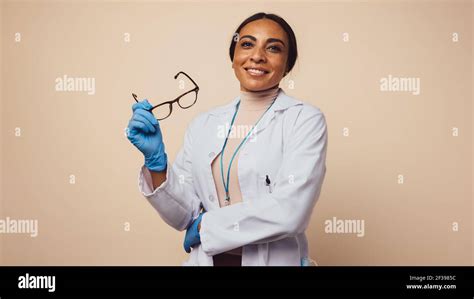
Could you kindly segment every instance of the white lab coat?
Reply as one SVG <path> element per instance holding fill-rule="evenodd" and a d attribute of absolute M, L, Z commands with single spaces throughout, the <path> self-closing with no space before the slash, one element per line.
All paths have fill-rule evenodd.
<path fill-rule="evenodd" d="M 314 206 L 319 197 L 326 170 L 327 129 L 324 115 L 318 108 L 290 97 L 281 88 L 277 99 L 254 130 L 253 139 L 249 139 L 241 148 L 238 158 L 238 178 L 242 195 L 242 202 L 220 208 L 211 168 L 211 163 L 221 150 L 225 139 L 222 129 L 229 127 L 239 96 L 230 103 L 199 115 L 190 123 L 185 134 L 184 143 L 173 164 L 167 166 L 167 180 L 153 192 L 150 173 L 143 165 L 139 175 L 139 189 L 167 224 L 180 231 L 184 230 L 199 215 L 201 204 L 207 212 L 202 217 L 200 234 L 201 244 L 193 248 L 187 261 L 181 265 L 212 266 L 214 255 L 242 246 L 242 266 L 300 266 L 301 259 L 308 257 L 308 246 L 305 232 Z M 272 191 L 265 183 L 266 175 L 270 177 Z"/>

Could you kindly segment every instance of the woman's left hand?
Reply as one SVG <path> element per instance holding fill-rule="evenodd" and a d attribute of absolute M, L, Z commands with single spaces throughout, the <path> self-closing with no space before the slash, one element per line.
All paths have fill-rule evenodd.
<path fill-rule="evenodd" d="M 187 229 L 184 241 L 184 248 L 187 253 L 191 253 L 191 247 L 193 247 L 201 243 L 200 238 L 198 227 L 199 223 L 200 224 L 202 217 L 205 212 L 201 212 L 199 216 L 192 223 Z"/>

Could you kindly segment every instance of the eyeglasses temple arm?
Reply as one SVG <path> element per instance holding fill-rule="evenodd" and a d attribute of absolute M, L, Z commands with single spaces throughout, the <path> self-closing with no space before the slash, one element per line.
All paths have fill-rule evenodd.
<path fill-rule="evenodd" d="M 174 77 L 174 79 L 178 79 L 176 78 L 181 74 L 185 75 L 191 82 L 192 80 L 192 82 L 199 91 L 199 87 L 193 79 L 188 75 L 185 72 L 181 71 L 177 73 Z"/>

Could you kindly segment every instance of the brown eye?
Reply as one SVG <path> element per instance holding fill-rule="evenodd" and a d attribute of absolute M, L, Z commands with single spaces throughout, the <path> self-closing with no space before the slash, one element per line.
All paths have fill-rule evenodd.
<path fill-rule="evenodd" d="M 281 48 L 277 46 L 271 46 L 267 48 L 269 49 L 273 52 L 281 52 Z"/>

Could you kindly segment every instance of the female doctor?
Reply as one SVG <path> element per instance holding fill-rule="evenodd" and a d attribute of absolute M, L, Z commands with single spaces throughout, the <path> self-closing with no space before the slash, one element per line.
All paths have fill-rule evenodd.
<path fill-rule="evenodd" d="M 326 171 L 327 128 L 324 115 L 318 108 L 287 95 L 279 86 L 280 81 L 294 66 L 297 56 L 297 45 L 294 32 L 284 19 L 274 14 L 257 13 L 244 21 L 237 29 L 231 42 L 229 52 L 233 70 L 240 83 L 240 95 L 229 103 L 197 116 L 189 125 L 185 133 L 184 144 L 172 165 L 168 164 L 159 123 L 149 110 L 152 106 L 145 99 L 133 105 L 133 115 L 130 121 L 128 138 L 144 155 L 145 161 L 139 175 L 139 189 L 165 222 L 179 231 L 187 230 L 184 243 L 185 250 L 191 254 L 183 265 L 218 266 L 224 265 L 249 266 L 299 266 L 304 264 L 308 257 L 308 246 L 305 234 L 313 208 L 319 196 Z"/>

